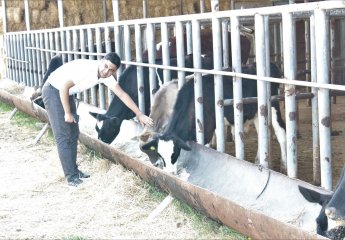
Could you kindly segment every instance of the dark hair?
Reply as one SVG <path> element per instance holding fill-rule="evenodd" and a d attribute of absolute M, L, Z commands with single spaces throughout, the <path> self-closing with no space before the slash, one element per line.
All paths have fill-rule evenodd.
<path fill-rule="evenodd" d="M 112 53 L 107 53 L 104 57 L 103 59 L 108 60 L 114 64 L 115 64 L 118 69 L 121 65 L 121 60 L 119 56 L 114 52 L 110 52 Z"/>

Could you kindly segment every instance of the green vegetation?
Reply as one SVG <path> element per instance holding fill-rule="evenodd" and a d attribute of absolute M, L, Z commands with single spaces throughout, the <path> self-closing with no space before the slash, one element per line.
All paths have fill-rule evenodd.
<path fill-rule="evenodd" d="M 68 237 L 62 239 L 64 240 L 87 240 L 87 238 L 76 236 L 72 236 Z"/>
<path fill-rule="evenodd" d="M 15 114 L 11 120 L 13 123 L 19 126 L 23 126 L 31 128 L 37 128 L 36 125 L 37 123 L 41 123 L 40 122 L 38 119 L 31 116 L 23 112 L 18 110 Z M 5 103 L 1 102 L 0 103 L 0 112 L 9 112 L 14 110 L 14 107 Z M 53 136 L 51 131 L 50 129 L 48 136 L 52 138 Z"/>

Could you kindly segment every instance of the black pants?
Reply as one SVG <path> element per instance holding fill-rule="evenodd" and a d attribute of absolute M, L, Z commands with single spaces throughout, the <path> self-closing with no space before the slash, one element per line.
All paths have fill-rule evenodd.
<path fill-rule="evenodd" d="M 64 115 L 64 110 L 60 98 L 59 91 L 47 82 L 46 82 L 42 90 L 42 96 L 48 116 L 51 127 L 56 141 L 59 157 L 64 173 L 65 177 L 68 178 L 78 173 L 78 168 L 76 163 L 77 155 L 77 149 L 79 133 L 79 128 L 78 123 L 69 123 L 65 122 Z M 76 111 L 76 107 L 73 96 L 69 96 L 69 100 L 71 111 L 74 116 L 77 116 Z"/>

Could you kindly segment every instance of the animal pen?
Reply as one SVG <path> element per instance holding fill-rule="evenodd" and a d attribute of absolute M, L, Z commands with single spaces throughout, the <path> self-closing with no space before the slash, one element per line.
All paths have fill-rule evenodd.
<path fill-rule="evenodd" d="M 121 55 L 123 65 L 138 65 L 138 86 L 144 86 L 143 67 L 149 67 L 151 98 L 153 98 L 157 75 L 156 68 L 163 68 L 164 82 L 171 81 L 170 70 L 178 70 L 178 79 L 180 87 L 185 81 L 185 71 L 192 71 L 195 75 L 195 98 L 197 143 L 192 143 L 192 152 L 182 151 L 181 158 L 182 165 L 191 173 L 187 182 L 133 158 L 81 132 L 80 140 L 86 145 L 96 150 L 109 159 L 119 162 L 138 173 L 142 177 L 190 204 L 212 218 L 220 221 L 244 234 L 257 238 L 322 238 L 317 235 L 307 231 L 302 227 L 291 224 L 278 212 L 288 205 L 295 214 L 302 198 L 298 196 L 297 185 L 307 185 L 320 191 L 331 191 L 334 185 L 332 173 L 331 116 L 330 108 L 331 90 L 344 91 L 345 87 L 337 83 L 344 82 L 343 69 L 337 72 L 336 61 L 344 61 L 344 55 L 335 56 L 335 48 L 345 55 L 344 40 L 345 36 L 344 27 L 345 5 L 344 1 L 330 1 L 236 10 L 218 11 L 218 1 L 211 1 L 212 12 L 196 14 L 122 21 L 40 30 L 5 33 L 5 46 L 7 61 L 6 78 L 31 87 L 40 85 L 51 58 L 57 53 L 62 53 L 64 62 L 80 58 L 99 59 L 115 45 L 115 51 Z M 298 147 L 296 141 L 298 137 L 298 105 L 296 101 L 301 98 L 309 98 L 312 110 L 312 138 L 314 182 L 320 181 L 323 190 L 297 179 Z M 286 138 L 287 176 L 270 170 L 270 101 L 282 101 L 285 108 Z M 215 82 L 215 94 L 217 151 L 204 147 L 203 123 L 203 103 L 198 100 L 202 95 L 201 74 L 214 74 Z M 243 113 L 240 106 L 251 101 L 257 101 L 259 110 L 258 146 L 260 162 L 259 166 L 244 161 L 243 122 Z M 200 30 L 205 27 L 212 27 L 214 70 L 201 69 Z M 224 111 L 225 105 L 234 105 L 235 120 L 235 157 L 225 154 Z M 77 96 L 80 100 L 105 110 L 113 97 L 105 86 L 101 85 Z M 248 35 L 252 40 L 252 58 L 248 61 L 257 63 L 257 75 L 241 74 L 240 34 Z M 27 102 L 0 90 L 0 99 L 44 121 L 48 120 L 44 110 Z M 241 78 L 248 78 L 258 82 L 258 99 L 243 99 Z M 296 31 L 296 21 L 303 23 L 305 43 L 304 61 L 300 63 L 297 56 Z M 223 99 L 222 78 L 225 74 L 234 78 L 234 99 Z M 169 40 L 170 36 L 176 36 L 176 45 L 177 67 L 169 66 Z M 274 62 L 280 66 L 284 77 L 279 79 L 268 77 L 270 62 Z M 285 87 L 279 96 L 271 96 L 269 89 L 270 82 L 279 83 Z M 194 69 L 185 68 L 184 61 L 185 52 L 193 53 Z M 156 46 L 161 41 L 163 65 L 155 64 Z M 145 109 L 143 92 L 139 88 L 139 109 Z M 299 75 L 297 69 L 301 65 L 305 67 L 306 76 Z M 228 67 L 231 58 L 233 72 L 224 72 L 223 68 Z M 227 43 L 228 31 L 231 31 L 231 47 Z M 310 91 L 299 93 L 300 87 L 309 87 Z M 275 213 L 260 210 L 272 207 Z M 284 199 L 277 205 L 277 194 Z M 143 58 L 143 50 L 147 50 L 148 58 Z M 232 56 L 229 56 L 228 48 L 232 48 Z M 113 0 L 115 12 L 119 10 Z M 186 31 L 186 40 L 182 35 Z"/>

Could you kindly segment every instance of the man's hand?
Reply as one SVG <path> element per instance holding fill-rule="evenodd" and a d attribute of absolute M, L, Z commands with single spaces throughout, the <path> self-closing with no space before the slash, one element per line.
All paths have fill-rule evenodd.
<path fill-rule="evenodd" d="M 73 123 L 74 121 L 74 119 L 73 114 L 69 113 L 65 113 L 64 118 L 65 118 L 65 122 L 69 123 Z"/>
<path fill-rule="evenodd" d="M 153 126 L 153 120 L 149 117 L 143 114 L 144 113 L 140 113 L 136 115 L 138 116 L 137 117 L 142 126 L 146 126 L 151 127 Z"/>

